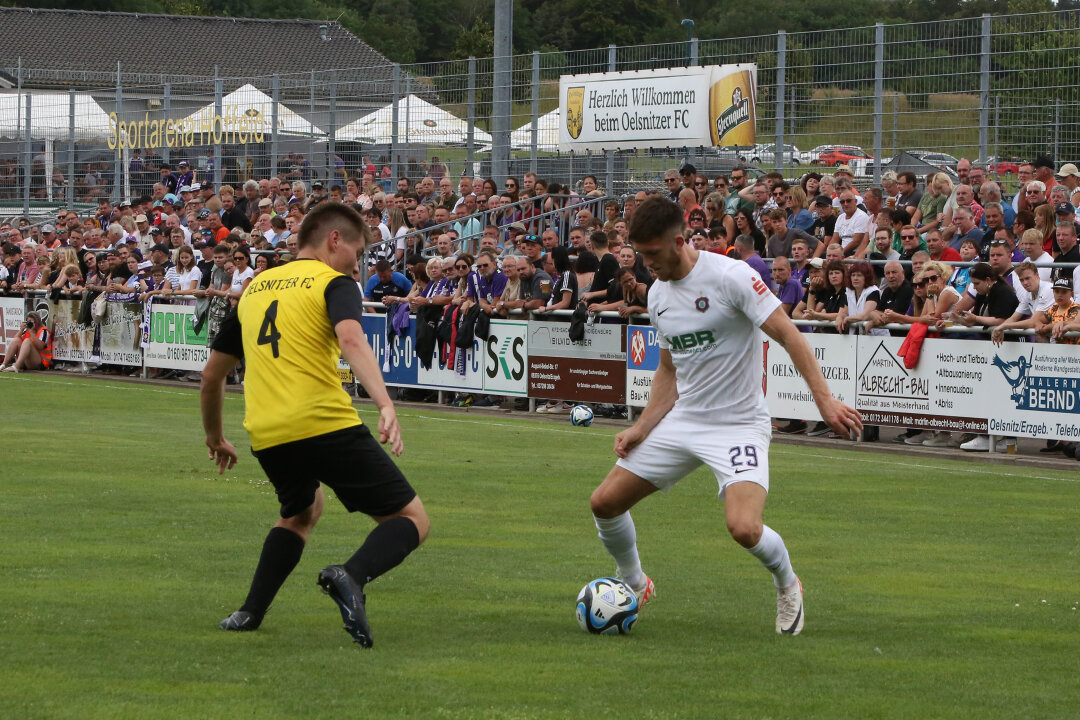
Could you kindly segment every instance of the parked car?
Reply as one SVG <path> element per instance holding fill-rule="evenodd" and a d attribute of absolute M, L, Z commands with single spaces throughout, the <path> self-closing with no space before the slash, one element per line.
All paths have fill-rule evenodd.
<path fill-rule="evenodd" d="M 801 160 L 803 164 L 818 164 L 821 153 L 831 149 L 835 146 L 829 145 L 819 145 L 809 151 L 803 152 L 801 155 Z"/>
<path fill-rule="evenodd" d="M 832 146 L 819 154 L 816 164 L 820 165 L 837 167 L 847 164 L 851 164 L 853 160 L 873 160 L 873 157 L 857 146 Z"/>
<path fill-rule="evenodd" d="M 708 157 L 716 157 L 728 161 L 736 163 L 747 163 L 754 150 L 754 147 L 734 146 L 714 147 Z"/>
<path fill-rule="evenodd" d="M 776 152 L 774 143 L 755 145 L 750 156 L 750 162 L 761 165 L 762 163 L 769 164 L 775 162 L 775 158 Z M 793 145 L 785 144 L 782 151 L 781 164 L 786 165 L 798 165 L 802 162 L 801 153 L 797 147 Z"/>
<path fill-rule="evenodd" d="M 993 174 L 1017 174 L 1019 165 L 1027 161 L 1018 157 L 1010 157 L 1006 158 L 995 156 L 990 156 L 984 160 L 982 159 L 977 160 L 974 164 L 981 165 L 987 168 L 987 172 Z"/>
<path fill-rule="evenodd" d="M 912 150 L 908 152 L 922 161 L 941 168 L 955 170 L 958 164 L 958 159 L 949 154 L 940 152 L 932 151 Z"/>

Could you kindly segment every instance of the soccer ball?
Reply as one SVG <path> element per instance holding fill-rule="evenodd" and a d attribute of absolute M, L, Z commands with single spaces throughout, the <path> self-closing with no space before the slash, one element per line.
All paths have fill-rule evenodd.
<path fill-rule="evenodd" d="M 569 415 L 571 423 L 575 426 L 589 426 L 594 418 L 594 414 L 591 408 L 586 405 L 576 405 L 571 410 Z"/>
<path fill-rule="evenodd" d="M 617 578 L 605 577 L 590 581 L 580 592 L 577 599 L 576 610 L 577 620 L 582 629 L 594 634 L 624 634 L 629 632 L 637 620 L 639 607 L 637 598 L 631 588 Z"/>

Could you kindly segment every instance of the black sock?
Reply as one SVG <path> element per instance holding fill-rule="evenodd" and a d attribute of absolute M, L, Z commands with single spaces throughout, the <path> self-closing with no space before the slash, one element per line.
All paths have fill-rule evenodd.
<path fill-rule="evenodd" d="M 240 610 L 250 612 L 260 618 L 264 616 L 281 586 L 300 560 L 305 544 L 302 538 L 290 530 L 280 527 L 274 527 L 268 532 L 247 598 Z"/>
<path fill-rule="evenodd" d="M 399 516 L 383 522 L 371 531 L 364 543 L 343 566 L 352 578 L 362 586 L 398 565 L 419 545 L 419 535 L 416 527 L 411 519 Z"/>

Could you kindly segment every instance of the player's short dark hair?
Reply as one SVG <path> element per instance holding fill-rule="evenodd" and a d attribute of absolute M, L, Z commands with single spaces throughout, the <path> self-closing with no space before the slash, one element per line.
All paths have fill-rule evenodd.
<path fill-rule="evenodd" d="M 629 239 L 633 242 L 645 242 L 662 236 L 674 229 L 683 227 L 683 212 L 680 206 L 664 197 L 658 195 L 646 198 L 634 212 L 629 231 Z"/>
<path fill-rule="evenodd" d="M 604 249 L 608 247 L 609 241 L 607 234 L 602 231 L 595 231 L 590 234 L 590 241 L 593 247 L 597 249 Z"/>
<path fill-rule="evenodd" d="M 298 234 L 298 247 L 302 248 L 321 243 L 329 232 L 335 229 L 349 237 L 356 237 L 366 245 L 371 237 L 370 231 L 360 215 L 350 207 L 337 202 L 328 202 L 319 205 L 305 216 Z"/>
<path fill-rule="evenodd" d="M 374 269 L 378 272 L 384 272 L 391 269 L 392 267 L 391 263 L 385 259 L 380 259 L 375 263 Z"/>

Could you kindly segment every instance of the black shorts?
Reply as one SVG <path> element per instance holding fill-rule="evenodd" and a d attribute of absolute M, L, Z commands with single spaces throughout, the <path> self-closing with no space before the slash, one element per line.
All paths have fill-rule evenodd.
<path fill-rule="evenodd" d="M 253 452 L 274 487 L 281 506 L 280 513 L 283 518 L 295 516 L 311 506 L 320 483 L 329 486 L 349 512 L 359 511 L 372 516 L 385 516 L 398 512 L 416 497 L 416 493 L 399 469 L 363 424 L 349 428 Z"/>

